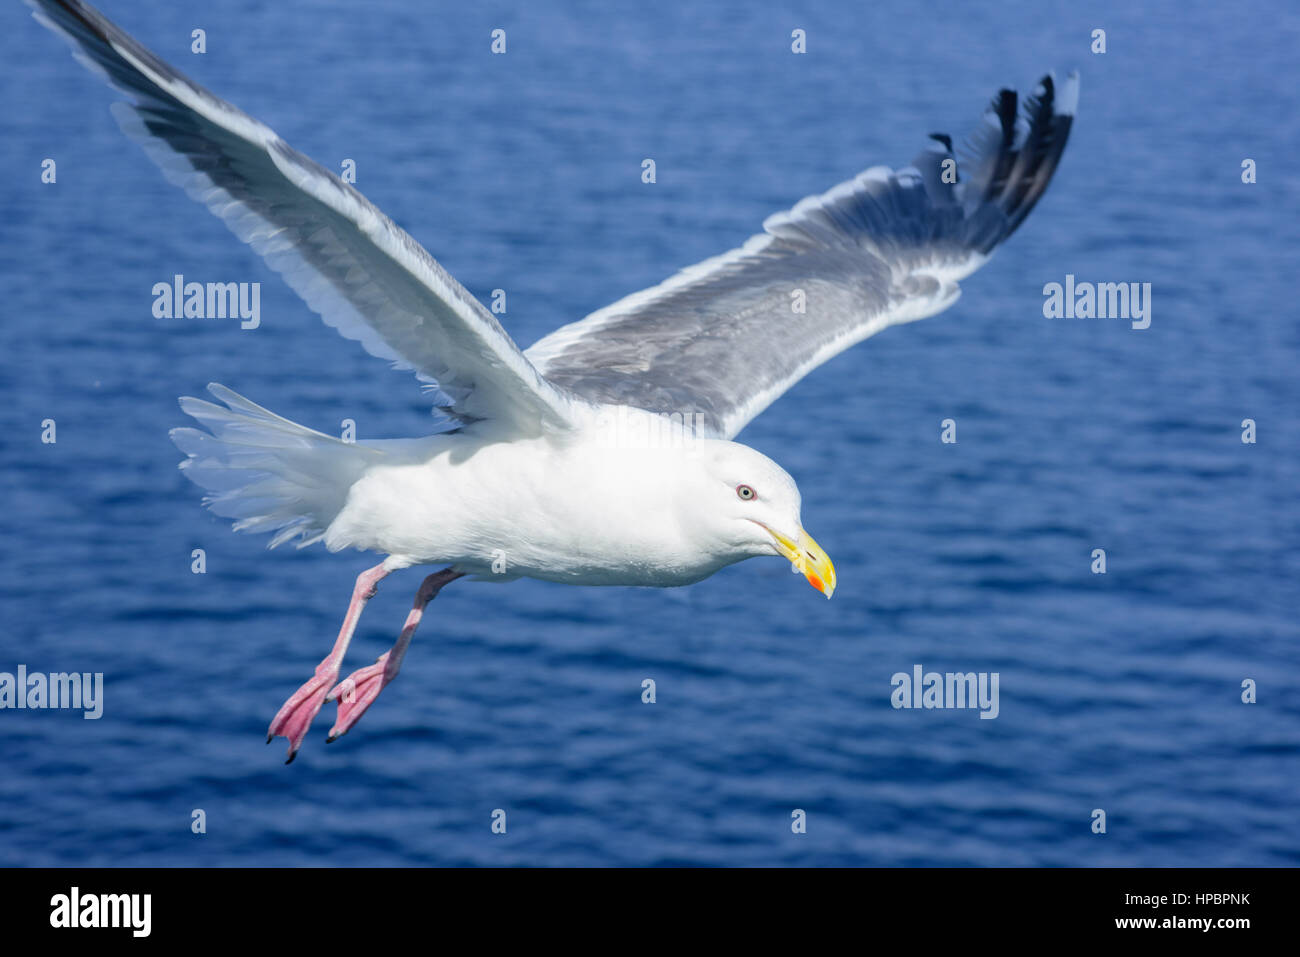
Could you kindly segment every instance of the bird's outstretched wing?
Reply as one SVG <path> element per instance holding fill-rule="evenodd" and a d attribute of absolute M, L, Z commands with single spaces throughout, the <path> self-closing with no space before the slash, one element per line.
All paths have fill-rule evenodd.
<path fill-rule="evenodd" d="M 250 244 L 327 323 L 374 355 L 416 372 L 425 382 L 438 385 L 442 410 L 459 421 L 502 420 L 527 433 L 569 423 L 571 399 L 540 376 L 493 316 L 416 242 L 354 188 L 284 142 L 275 132 L 180 74 L 81 0 L 27 0 L 39 21 L 72 41 L 76 58 L 133 99 L 112 105 L 122 129 L 142 144 L 167 177 L 219 216 L 240 239 Z"/>
<path fill-rule="evenodd" d="M 1017 228 L 1045 190 L 1065 147 L 1078 97 L 1077 74 L 1058 86 L 1049 74 L 1019 112 L 1016 92 L 1002 89 L 958 159 L 947 136 L 935 133 L 929 148 L 902 170 L 877 167 L 764 221 L 764 231 L 739 248 L 689 268 L 657 286 L 625 298 L 543 338 L 524 353 L 550 381 L 593 401 L 631 405 L 659 412 L 701 416 L 716 435 L 730 438 L 814 367 L 886 327 L 927 317 L 949 307 L 959 295 L 958 281 L 982 265 L 996 247 Z"/>

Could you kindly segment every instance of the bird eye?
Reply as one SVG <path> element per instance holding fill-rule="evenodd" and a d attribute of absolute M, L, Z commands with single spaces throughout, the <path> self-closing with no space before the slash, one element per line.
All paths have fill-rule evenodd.
<path fill-rule="evenodd" d="M 736 491 L 740 499 L 748 501 L 756 498 L 756 493 L 752 487 L 743 484 L 736 487 Z"/>

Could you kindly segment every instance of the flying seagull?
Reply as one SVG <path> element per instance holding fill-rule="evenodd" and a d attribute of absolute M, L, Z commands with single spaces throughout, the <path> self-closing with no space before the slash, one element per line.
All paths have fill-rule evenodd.
<path fill-rule="evenodd" d="M 347 732 L 396 674 L 426 607 L 446 584 L 462 577 L 501 582 L 523 577 L 581 585 L 680 586 L 753 556 L 783 556 L 829 599 L 836 585 L 835 567 L 801 524 L 801 497 L 794 481 L 777 463 L 732 439 L 757 415 L 816 366 L 886 327 L 932 316 L 954 304 L 961 280 L 981 266 L 1041 198 L 1064 150 L 1078 100 L 1077 74 L 1058 85 L 1050 73 L 1021 105 L 1012 90 L 1001 90 L 959 156 L 946 134 L 935 134 L 909 167 L 875 167 L 764 222 L 763 231 L 739 247 L 562 327 L 522 352 L 492 315 L 418 244 L 352 186 L 285 143 L 272 130 L 188 79 L 80 0 L 29 0 L 39 21 L 72 40 L 75 56 L 131 98 L 111 107 L 124 132 L 141 143 L 169 179 L 204 204 L 265 259 L 328 325 L 428 384 L 442 428 L 423 438 L 348 443 L 289 421 L 218 384 L 207 387 L 220 404 L 185 396 L 180 407 L 203 427 L 172 430 L 185 474 L 209 493 L 204 502 L 240 530 L 274 533 L 269 545 L 323 543 L 331 552 L 351 547 L 386 556 L 359 575 L 334 648 L 272 720 L 267 737 L 286 736 L 292 762 L 316 714 L 328 700 L 339 704 L 329 741 Z M 339 682 L 340 667 L 362 611 L 383 577 L 414 564 L 443 566 L 424 580 L 395 645 L 377 661 Z"/>

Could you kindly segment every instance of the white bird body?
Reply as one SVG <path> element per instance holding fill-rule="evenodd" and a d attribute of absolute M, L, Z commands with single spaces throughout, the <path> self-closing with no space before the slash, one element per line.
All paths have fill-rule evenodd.
<path fill-rule="evenodd" d="M 224 405 L 188 397 L 180 405 L 206 429 L 173 429 L 173 441 L 191 456 L 181 464 L 189 478 L 212 492 L 205 501 L 214 512 L 236 519 L 236 530 L 278 529 L 272 545 L 298 537 L 300 547 L 322 540 L 332 552 L 354 547 L 384 554 L 388 571 L 419 564 L 445 564 L 481 580 L 506 581 L 521 577 L 574 584 L 672 586 L 694 583 L 731 563 L 759 555 L 786 555 L 802 539 L 817 547 L 801 528 L 801 499 L 793 479 L 773 461 L 741 443 L 702 436 L 640 409 L 601 407 L 579 411 L 569 429 L 540 428 L 529 437 L 485 423 L 415 439 L 346 442 L 291 422 L 214 383 L 208 388 Z M 735 490 L 743 485 L 762 492 L 755 500 L 739 500 Z M 833 588 L 833 570 L 822 572 L 823 581 Z"/>
<path fill-rule="evenodd" d="M 570 584 L 668 586 L 691 584 L 748 555 L 702 532 L 696 500 L 681 494 L 684 481 L 704 485 L 704 460 L 737 443 L 701 438 L 690 448 L 614 448 L 598 432 L 554 435 L 504 442 L 457 431 L 422 440 L 420 454 L 373 465 L 350 487 L 344 506 L 328 526 L 323 540 L 331 551 L 353 546 L 389 555 L 394 567 L 416 564 L 446 564 L 493 582 L 525 577 Z"/>

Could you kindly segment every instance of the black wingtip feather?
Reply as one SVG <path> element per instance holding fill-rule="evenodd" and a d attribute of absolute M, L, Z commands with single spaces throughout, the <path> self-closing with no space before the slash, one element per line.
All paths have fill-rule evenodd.
<path fill-rule="evenodd" d="M 978 202 L 972 207 L 966 197 L 971 244 L 985 254 L 1011 235 L 1024 220 L 1045 191 L 1062 156 L 1073 120 L 1074 98 L 1077 94 L 1077 74 L 1069 77 L 1070 96 L 1065 104 L 1059 103 L 1058 86 L 1052 74 L 1046 74 L 1034 92 L 1019 102 L 1014 91 L 1003 90 L 994 98 L 990 111 L 998 126 L 1000 137 L 983 140 L 983 147 L 976 146 L 973 161 L 978 165 L 989 164 L 990 172 Z"/>
<path fill-rule="evenodd" d="M 942 144 L 950 154 L 953 150 L 953 142 L 951 136 L 945 133 L 931 133 L 930 138 Z"/>

